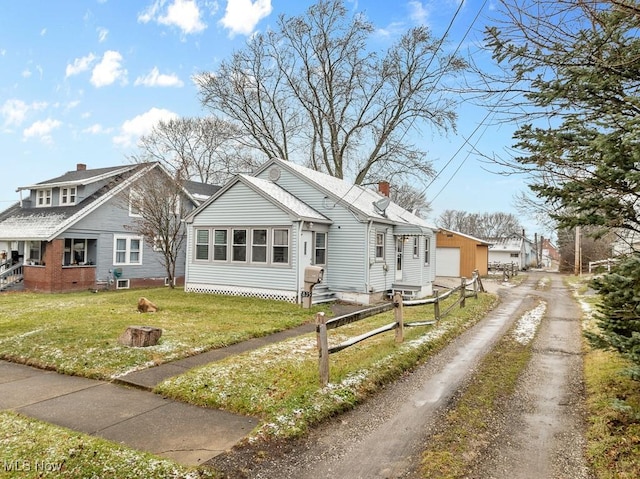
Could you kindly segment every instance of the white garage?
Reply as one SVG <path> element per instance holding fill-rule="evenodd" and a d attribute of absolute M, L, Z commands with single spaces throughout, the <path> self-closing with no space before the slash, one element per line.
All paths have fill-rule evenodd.
<path fill-rule="evenodd" d="M 446 277 L 460 277 L 460 248 L 452 247 L 436 247 L 436 275 Z"/>

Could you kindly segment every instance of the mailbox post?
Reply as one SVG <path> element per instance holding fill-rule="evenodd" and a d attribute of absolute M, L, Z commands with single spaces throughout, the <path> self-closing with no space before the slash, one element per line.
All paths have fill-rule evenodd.
<path fill-rule="evenodd" d="M 324 268 L 317 266 L 306 266 L 304 272 L 304 286 L 302 302 L 303 308 L 307 309 L 311 307 L 312 301 L 312 293 L 313 287 L 317 284 L 322 282 L 323 278 Z"/>

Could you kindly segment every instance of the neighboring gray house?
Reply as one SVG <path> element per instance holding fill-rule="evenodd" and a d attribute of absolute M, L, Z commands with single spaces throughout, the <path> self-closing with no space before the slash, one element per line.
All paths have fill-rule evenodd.
<path fill-rule="evenodd" d="M 366 304 L 379 300 L 396 290 L 412 297 L 423 297 L 432 294 L 432 282 L 435 277 L 435 230 L 421 219 L 390 201 L 388 197 L 377 192 L 283 160 L 273 159 L 263 165 L 253 176 L 238 175 L 187 217 L 187 260 L 185 291 L 244 295 L 298 302 L 303 302 L 305 266 L 314 265 L 324 268 L 324 280 L 313 291 L 314 302 L 337 299 Z"/>
<path fill-rule="evenodd" d="M 523 270 L 535 264 L 536 261 L 534 244 L 523 235 L 514 233 L 504 237 L 488 239 L 486 241 L 492 244 L 489 247 L 489 266 L 515 264 L 518 269 Z"/>
<path fill-rule="evenodd" d="M 138 286 L 164 284 L 166 274 L 161 259 L 161 254 L 145 243 L 142 237 L 126 227 L 132 225 L 137 212 L 126 208 L 126 199 L 136 182 L 148 174 L 167 174 L 158 163 L 144 163 L 88 170 L 84 164 L 78 164 L 76 169 L 56 178 L 19 188 L 20 201 L 0 214 L 0 288 L 8 287 L 12 281 L 23 280 L 24 289 L 51 292 L 78 290 L 102 287 L 125 288 Z M 183 201 L 190 211 L 219 187 L 186 182 Z M 177 264 L 176 279 L 184 279 L 184 259 Z"/>

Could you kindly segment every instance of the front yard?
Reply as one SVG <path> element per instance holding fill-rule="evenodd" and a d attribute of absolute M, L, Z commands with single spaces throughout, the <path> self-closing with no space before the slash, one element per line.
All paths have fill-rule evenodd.
<path fill-rule="evenodd" d="M 39 294 L 29 293 L 0 295 L 0 358 L 54 370 L 66 374 L 109 380 L 131 371 L 174 360 L 293 327 L 312 320 L 319 308 L 304 310 L 293 304 L 249 298 L 192 294 L 166 288 L 92 293 Z M 120 345 L 117 340 L 121 333 L 130 325 L 147 325 L 162 328 L 163 334 L 157 346 L 145 348 L 131 348 Z M 137 301 L 142 294 L 161 308 L 157 313 L 138 314 Z"/>
<path fill-rule="evenodd" d="M 298 325 L 313 319 L 315 312 L 328 307 L 306 310 L 287 303 L 245 298 L 189 294 L 176 290 L 157 289 L 140 291 L 52 295 L 22 294 L 0 296 L 0 357 L 72 374 L 104 379 L 115 378 L 123 373 Z M 330 384 L 320 388 L 315 334 L 301 336 L 216 362 L 168 380 L 158 386 L 156 392 L 189 403 L 247 414 L 260 418 L 260 424 L 247 440 L 260 442 L 303 434 L 308 427 L 352 407 L 387 383 L 441 349 L 448 342 L 483 317 L 496 304 L 496 296 L 481 293 L 478 299 L 468 299 L 466 309 L 455 308 L 436 325 L 405 329 L 405 343 L 396 344 L 393 332 L 384 333 L 330 357 Z M 122 447 L 5 412 L 0 414 L 0 448 L 11 447 L 13 457 L 32 457 L 39 450 L 42 460 L 53 462 L 67 453 L 54 448 L 47 438 L 62 434 L 73 437 L 74 470 L 90 477 L 97 468 L 104 467 L 114 471 L 114 478 L 138 461 L 152 464 L 144 453 L 124 452 Z M 160 344 L 150 348 L 127 348 L 117 344 L 117 338 L 127 325 L 144 323 L 164 329 Z M 330 331 L 329 345 L 394 321 L 391 311 Z M 405 322 L 433 320 L 433 305 L 405 308 Z M 142 315 L 136 312 L 137 297 L 143 294 L 162 308 L 158 313 Z M 176 466 L 174 474 L 156 476 L 152 471 L 144 472 L 149 477 L 196 477 L 209 472 L 201 469 L 195 471 Z M 39 428 L 38 439 L 32 438 L 32 428 Z"/>

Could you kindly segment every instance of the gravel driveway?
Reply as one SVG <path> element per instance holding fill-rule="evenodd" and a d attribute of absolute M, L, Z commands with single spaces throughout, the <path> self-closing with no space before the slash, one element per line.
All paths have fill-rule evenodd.
<path fill-rule="evenodd" d="M 218 458 L 214 463 L 231 477 L 270 478 L 416 478 L 422 451 L 443 412 L 470 379 L 477 364 L 522 313 L 533 308 L 539 296 L 544 298 L 549 306 L 534 345 L 535 353 L 512 403 L 507 406 L 503 416 L 497 415 L 491 453 L 483 457 L 470 478 L 589 478 L 581 452 L 583 448 L 582 395 L 579 312 L 558 275 L 530 273 L 526 282 L 515 288 L 500 288 L 501 304 L 484 319 L 419 368 L 403 377 L 357 408 L 314 430 L 303 440 L 274 446 L 268 451 L 243 451 Z M 553 276 L 552 287 L 541 292 L 535 288 L 542 275 Z"/>

